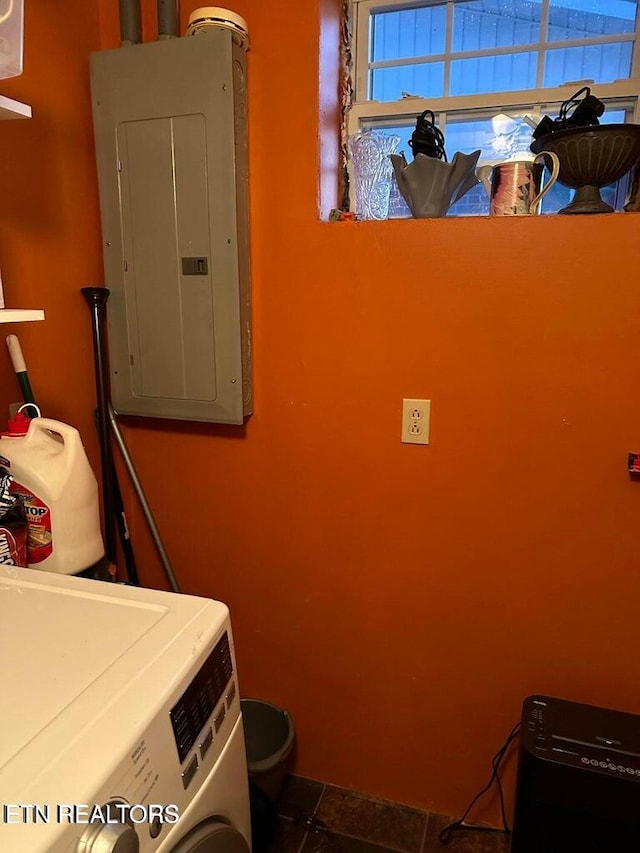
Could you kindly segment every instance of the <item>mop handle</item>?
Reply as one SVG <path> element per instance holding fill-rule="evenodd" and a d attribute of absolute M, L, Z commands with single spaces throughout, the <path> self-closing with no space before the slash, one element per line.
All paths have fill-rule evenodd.
<path fill-rule="evenodd" d="M 27 403 L 36 403 L 35 397 L 31 386 L 26 364 L 18 337 L 13 334 L 7 336 L 6 341 L 13 367 L 23 396 L 23 400 Z"/>

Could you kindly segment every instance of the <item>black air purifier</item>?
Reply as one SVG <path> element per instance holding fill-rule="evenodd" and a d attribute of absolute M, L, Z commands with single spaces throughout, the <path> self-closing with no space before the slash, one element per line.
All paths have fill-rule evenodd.
<path fill-rule="evenodd" d="M 511 853 L 640 853 L 640 716 L 580 704 L 544 696 L 530 696 L 524 702 Z"/>

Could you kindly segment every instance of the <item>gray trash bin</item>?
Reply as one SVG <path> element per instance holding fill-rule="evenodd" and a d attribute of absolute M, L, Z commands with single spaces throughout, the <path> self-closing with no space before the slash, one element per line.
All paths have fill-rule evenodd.
<path fill-rule="evenodd" d="M 288 761 L 294 744 L 295 734 L 293 722 L 287 711 L 265 701 L 254 699 L 242 699 L 241 703 L 249 777 L 274 803 L 278 800 L 288 768 Z"/>

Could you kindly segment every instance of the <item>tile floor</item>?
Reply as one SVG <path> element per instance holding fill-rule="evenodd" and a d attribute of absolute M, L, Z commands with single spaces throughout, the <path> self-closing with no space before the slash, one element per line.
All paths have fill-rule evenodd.
<path fill-rule="evenodd" d="M 300 777 L 290 776 L 287 780 L 277 808 L 279 819 L 276 837 L 271 849 L 272 853 L 408 853 L 436 853 L 443 850 L 452 853 L 509 853 L 509 838 L 504 833 L 461 832 L 454 835 L 447 845 L 442 844 L 439 839 L 440 830 L 452 822 L 451 818 L 380 800 L 365 795 Z"/>

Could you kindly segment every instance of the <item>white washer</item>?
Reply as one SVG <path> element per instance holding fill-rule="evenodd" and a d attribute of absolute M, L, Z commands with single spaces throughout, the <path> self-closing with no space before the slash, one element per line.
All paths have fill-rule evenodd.
<path fill-rule="evenodd" d="M 3 853 L 248 853 L 251 844 L 248 786 L 241 712 L 231 629 L 226 605 L 210 600 L 4 566 L 0 567 L 0 848 Z"/>

